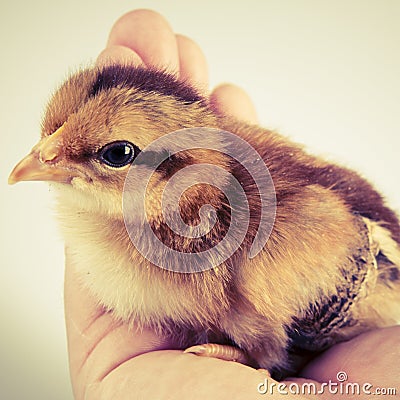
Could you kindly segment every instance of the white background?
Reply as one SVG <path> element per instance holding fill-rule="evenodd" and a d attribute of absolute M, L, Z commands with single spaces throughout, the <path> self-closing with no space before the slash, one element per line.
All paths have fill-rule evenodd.
<path fill-rule="evenodd" d="M 70 71 L 89 64 L 102 49 L 113 22 L 123 13 L 135 8 L 152 8 L 166 16 L 175 31 L 188 35 L 200 44 L 209 60 L 211 83 L 234 82 L 246 89 L 255 102 L 262 125 L 277 129 L 317 153 L 357 169 L 380 189 L 394 208 L 400 210 L 399 170 L 400 116 L 400 2 L 396 0 L 353 0 L 319 1 L 315 0 L 247 1 L 124 1 L 86 0 L 52 1 L 39 0 L 30 2 L 4 1 L 0 4 L 1 59 L 0 87 L 1 193 L 0 344 L 0 399 L 71 399 L 63 318 L 63 245 L 53 218 L 51 194 L 45 183 L 22 183 L 9 188 L 6 183 L 8 174 L 16 162 L 25 155 L 38 139 L 41 114 L 50 93 Z"/>

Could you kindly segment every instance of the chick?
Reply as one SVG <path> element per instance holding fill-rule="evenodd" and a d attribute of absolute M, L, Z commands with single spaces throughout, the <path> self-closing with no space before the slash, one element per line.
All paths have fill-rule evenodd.
<path fill-rule="evenodd" d="M 397 324 L 400 318 L 400 224 L 394 212 L 389 209 L 374 188 L 356 173 L 306 153 L 300 146 L 271 131 L 214 113 L 205 98 L 189 85 L 162 71 L 131 66 L 116 65 L 83 70 L 72 76 L 56 91 L 47 108 L 42 126 L 42 139 L 12 171 L 8 182 L 38 180 L 51 181 L 57 194 L 57 208 L 63 233 L 82 280 L 102 306 L 120 320 L 147 326 L 171 337 L 179 349 L 192 346 L 189 351 L 233 359 L 266 369 L 278 378 L 296 372 L 308 358 L 336 343 L 373 328 Z M 235 180 L 240 183 L 247 203 L 248 223 L 242 240 L 225 261 L 210 265 L 176 265 L 180 259 L 168 258 L 158 247 L 154 248 L 144 227 L 146 222 L 159 241 L 180 254 L 201 255 L 227 237 L 234 214 L 242 205 L 233 206 L 227 195 Z M 274 186 L 274 225 L 265 224 L 262 216 L 263 196 L 247 166 L 261 161 L 267 167 Z M 189 149 L 177 151 L 177 143 L 164 144 L 154 150 L 151 145 L 170 133 L 187 128 L 208 128 L 211 135 L 189 136 Z M 135 203 L 127 215 L 122 202 L 128 181 L 130 191 L 144 190 L 147 222 L 136 215 Z M 184 174 L 186 190 L 171 189 L 179 203 L 163 209 L 162 196 L 168 182 L 189 166 L 197 168 Z M 258 159 L 243 151 L 243 164 L 229 155 L 236 145 L 222 135 L 222 131 L 232 133 L 257 151 Z M 181 221 L 194 231 L 204 222 L 211 229 L 184 237 L 171 227 L 169 221 Z M 259 232 L 270 237 L 254 257 L 249 254 Z M 152 257 L 169 260 L 168 268 L 160 268 Z M 212 206 L 214 212 L 203 213 L 205 204 Z M 132 230 L 142 245 L 141 249 L 132 238 Z M 142 179 L 150 170 L 151 178 L 146 182 Z M 215 173 L 216 168 L 229 175 Z M 133 180 L 128 179 L 133 170 Z"/>

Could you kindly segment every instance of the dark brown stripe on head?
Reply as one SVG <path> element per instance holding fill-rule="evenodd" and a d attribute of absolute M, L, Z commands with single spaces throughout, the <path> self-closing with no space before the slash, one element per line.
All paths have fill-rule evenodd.
<path fill-rule="evenodd" d="M 175 97 L 175 98 L 188 104 L 204 101 L 204 98 L 193 88 L 184 82 L 178 80 L 174 76 L 163 71 L 135 66 L 112 65 L 101 68 L 90 92 L 90 97 L 93 97 L 102 91 L 114 88 L 136 88 L 143 91 L 160 93 L 161 94 Z"/>

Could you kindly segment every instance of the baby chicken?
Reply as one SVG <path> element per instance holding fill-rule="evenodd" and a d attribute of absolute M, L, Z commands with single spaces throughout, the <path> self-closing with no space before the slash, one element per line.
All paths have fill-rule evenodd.
<path fill-rule="evenodd" d="M 212 355 L 215 348 L 217 357 L 237 360 L 266 369 L 278 377 L 293 373 L 310 357 L 333 344 L 350 338 L 369 329 L 396 324 L 400 319 L 400 225 L 395 213 L 388 208 L 373 187 L 356 173 L 308 154 L 300 147 L 274 132 L 214 113 L 205 99 L 189 85 L 162 71 L 130 66 L 115 65 L 84 70 L 70 77 L 52 97 L 44 118 L 41 140 L 10 174 L 9 183 L 41 179 L 52 183 L 57 194 L 58 212 L 64 236 L 84 283 L 103 307 L 124 322 L 135 322 L 171 336 L 179 349 L 194 346 L 188 351 Z M 262 192 L 255 171 L 270 176 L 274 191 Z M 247 219 L 241 239 L 237 234 L 229 236 L 231 226 L 238 224 L 237 220 Z M 217 256 L 201 257 L 220 243 L 226 243 Z M 169 141 L 169 133 L 186 129 L 182 140 Z M 236 183 L 242 188 L 243 197 L 230 196 Z M 262 246 L 254 251 L 257 235 L 263 237 Z M 169 188 L 172 197 L 163 204 L 163 193 Z M 185 235 L 173 228 L 175 223 L 187 228 Z M 255 151 L 242 150 L 235 137 Z M 143 194 L 145 214 L 140 204 Z"/>

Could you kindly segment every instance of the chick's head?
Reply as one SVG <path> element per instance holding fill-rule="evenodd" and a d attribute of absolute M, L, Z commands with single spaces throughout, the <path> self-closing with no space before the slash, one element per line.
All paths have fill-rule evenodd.
<path fill-rule="evenodd" d="M 11 184 L 19 181 L 40 180 L 52 182 L 62 193 L 62 200 L 68 204 L 86 211 L 120 218 L 122 211 L 121 195 L 129 168 L 139 154 L 146 151 L 146 147 L 165 134 L 185 128 L 200 127 L 211 127 L 216 125 L 216 116 L 207 108 L 206 100 L 187 84 L 181 82 L 171 75 L 162 71 L 129 66 L 108 66 L 89 69 L 79 72 L 68 79 L 55 93 L 49 103 L 42 124 L 41 140 L 32 150 L 14 169 L 9 178 Z M 179 165 L 203 162 L 208 150 L 194 150 L 168 159 L 153 175 L 148 189 L 157 192 L 163 185 L 167 176 L 172 174 Z M 141 170 L 151 167 L 154 148 L 143 160 L 141 165 L 135 165 L 137 177 L 133 184 L 141 185 Z M 214 153 L 212 157 L 217 162 L 224 163 L 223 157 Z M 169 152 L 168 146 L 156 149 L 158 153 Z"/>

